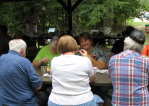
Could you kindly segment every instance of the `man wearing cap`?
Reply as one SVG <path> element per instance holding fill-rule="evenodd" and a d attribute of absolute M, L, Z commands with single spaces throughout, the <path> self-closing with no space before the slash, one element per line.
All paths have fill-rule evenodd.
<path fill-rule="evenodd" d="M 149 33 L 149 24 L 146 24 L 145 27 L 145 31 L 148 35 Z"/>
<path fill-rule="evenodd" d="M 139 30 L 135 30 L 128 36 L 130 37 L 125 38 L 124 43 L 124 51 L 118 54 L 111 57 L 109 63 L 109 69 L 108 67 L 109 73 L 108 75 L 111 79 L 113 87 L 112 104 L 114 106 L 149 106 L 149 94 L 147 86 L 148 86 L 149 80 L 149 58 L 146 57 L 142 55 L 141 54 L 143 47 L 144 41 L 145 43 L 145 38 L 144 34 L 140 31 Z"/>

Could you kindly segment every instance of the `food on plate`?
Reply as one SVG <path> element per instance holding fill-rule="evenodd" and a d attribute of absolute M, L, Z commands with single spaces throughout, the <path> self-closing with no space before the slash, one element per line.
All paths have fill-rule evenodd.
<path fill-rule="evenodd" d="M 108 73 L 108 71 L 104 71 L 106 72 L 102 72 L 104 73 Z"/>

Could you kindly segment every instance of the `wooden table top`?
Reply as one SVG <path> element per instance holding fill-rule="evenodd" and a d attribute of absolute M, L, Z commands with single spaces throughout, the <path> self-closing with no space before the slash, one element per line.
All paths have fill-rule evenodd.
<path fill-rule="evenodd" d="M 108 78 L 108 74 L 97 73 L 96 76 L 96 77 L 95 81 L 91 83 L 91 85 L 100 86 L 112 86 L 111 80 L 112 79 Z M 42 76 L 40 68 L 37 68 L 36 71 L 38 75 L 39 75 L 41 79 L 43 84 L 52 84 L 52 80 L 51 77 L 46 77 Z"/>

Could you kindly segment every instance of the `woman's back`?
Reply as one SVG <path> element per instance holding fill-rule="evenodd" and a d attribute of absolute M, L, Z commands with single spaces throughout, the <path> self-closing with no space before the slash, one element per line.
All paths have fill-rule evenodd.
<path fill-rule="evenodd" d="M 89 77 L 91 77 L 94 73 L 93 69 L 91 67 L 91 63 L 89 59 L 88 58 L 74 55 L 61 55 L 63 56 L 55 57 L 53 60 L 51 65 L 52 73 L 52 78 L 53 84 L 52 82 L 53 87 L 54 87 L 52 91 L 56 93 L 63 94 L 72 95 L 76 95 L 81 94 L 87 92 L 89 92 L 91 88 L 90 89 L 89 82 Z"/>

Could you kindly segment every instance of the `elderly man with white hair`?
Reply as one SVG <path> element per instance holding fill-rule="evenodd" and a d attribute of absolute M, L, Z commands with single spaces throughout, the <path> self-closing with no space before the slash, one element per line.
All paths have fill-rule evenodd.
<path fill-rule="evenodd" d="M 25 58 L 26 54 L 26 44 L 23 40 L 19 39 L 14 39 L 9 42 L 9 51 L 7 54 L 3 54 L 0 58 L 0 105 L 5 106 L 38 106 L 38 102 L 39 100 L 37 95 L 36 94 L 37 91 L 41 89 L 42 83 L 39 76 L 37 75 L 35 70 L 31 63 L 28 59 Z"/>
<path fill-rule="evenodd" d="M 149 58 L 142 55 L 141 54 L 143 47 L 144 41 L 145 43 L 145 38 L 144 34 L 140 31 L 139 30 L 135 30 L 128 36 L 130 37 L 125 38 L 124 43 L 124 51 L 118 54 L 111 57 L 109 63 L 109 69 L 108 67 L 109 73 L 109 77 L 111 78 L 113 87 L 112 104 L 114 106 L 149 106 L 149 96 L 148 87 L 147 87 L 149 83 Z"/>

